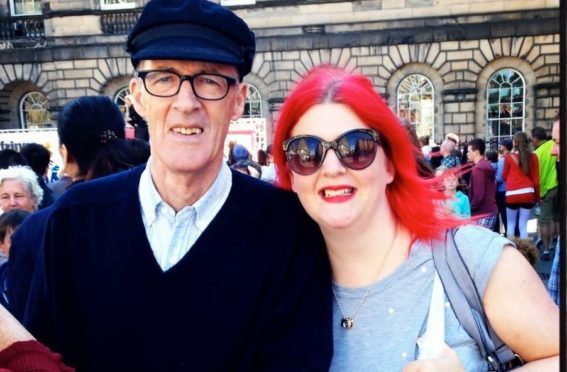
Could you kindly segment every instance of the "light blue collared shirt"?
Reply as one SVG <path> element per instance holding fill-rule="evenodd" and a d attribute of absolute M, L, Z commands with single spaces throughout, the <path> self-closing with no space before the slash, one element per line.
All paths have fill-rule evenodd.
<path fill-rule="evenodd" d="M 193 245 L 217 214 L 227 199 L 232 185 L 232 173 L 224 161 L 219 172 L 213 183 L 204 195 L 191 206 L 186 206 L 177 213 L 173 208 L 163 201 L 154 184 L 151 174 L 151 157 L 142 173 L 138 189 L 142 213 L 142 217 L 148 239 L 155 257 L 162 270 L 166 271 L 180 261 Z"/>

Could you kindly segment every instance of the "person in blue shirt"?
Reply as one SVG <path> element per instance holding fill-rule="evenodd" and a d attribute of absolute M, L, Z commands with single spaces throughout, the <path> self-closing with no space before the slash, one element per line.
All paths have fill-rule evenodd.
<path fill-rule="evenodd" d="M 451 169 L 444 166 L 441 166 L 436 169 L 435 174 L 436 177 L 442 177 L 443 192 L 450 198 L 444 201 L 445 210 L 449 213 L 452 213 L 461 218 L 470 218 L 471 216 L 469 198 L 462 192 L 457 190 L 459 182 L 456 169 Z"/>
<path fill-rule="evenodd" d="M 497 183 L 497 193 L 496 200 L 500 219 L 504 228 L 504 236 L 507 236 L 506 229 L 507 231 L 507 218 L 505 197 L 506 189 L 506 182 L 502 177 L 504 166 L 504 161 L 506 156 L 511 152 L 513 147 L 513 143 L 511 138 L 506 138 L 501 141 L 499 148 L 499 155 L 497 163 L 496 181 Z"/>

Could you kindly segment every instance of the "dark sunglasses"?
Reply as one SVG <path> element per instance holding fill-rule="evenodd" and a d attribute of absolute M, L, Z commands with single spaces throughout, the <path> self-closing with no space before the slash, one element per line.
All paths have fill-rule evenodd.
<path fill-rule="evenodd" d="M 338 137 L 333 141 L 328 142 L 318 137 L 309 135 L 301 135 L 292 137 L 283 142 L 283 147 L 289 169 L 300 175 L 310 175 L 316 172 L 321 166 L 329 149 L 332 148 L 340 161 L 345 167 L 356 170 L 361 170 L 369 166 L 374 160 L 377 149 L 377 144 L 380 142 L 378 133 L 370 129 L 356 129 L 344 133 Z"/>

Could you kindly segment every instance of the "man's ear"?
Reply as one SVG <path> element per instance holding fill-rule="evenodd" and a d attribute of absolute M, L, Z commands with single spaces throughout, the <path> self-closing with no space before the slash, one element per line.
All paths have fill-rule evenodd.
<path fill-rule="evenodd" d="M 147 117 L 146 116 L 146 111 L 141 99 L 142 95 L 142 86 L 143 84 L 141 78 L 135 77 L 130 80 L 129 87 L 131 94 L 127 96 L 129 100 L 134 107 L 135 111 L 143 118 Z"/>
<path fill-rule="evenodd" d="M 246 100 L 247 96 L 247 89 L 248 87 L 246 83 L 242 82 L 237 85 L 237 93 L 235 98 L 233 111 L 230 119 L 234 121 L 240 119 L 243 113 Z"/>

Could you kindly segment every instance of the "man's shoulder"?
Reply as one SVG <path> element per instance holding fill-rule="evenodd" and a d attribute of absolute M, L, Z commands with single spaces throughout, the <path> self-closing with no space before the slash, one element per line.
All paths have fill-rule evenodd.
<path fill-rule="evenodd" d="M 246 211 L 246 215 L 252 218 L 259 216 L 269 216 L 270 221 L 292 219 L 303 220 L 307 215 L 300 203 L 297 195 L 293 192 L 284 190 L 264 181 L 233 171 L 233 183 L 229 199 L 234 203 L 240 204 Z"/>
<path fill-rule="evenodd" d="M 233 188 L 234 192 L 239 194 L 239 197 L 244 197 L 251 198 L 255 200 L 263 199 L 272 200 L 275 202 L 297 199 L 294 193 L 277 187 L 270 183 L 240 173 L 232 170 L 233 178 Z"/>
<path fill-rule="evenodd" d="M 103 204 L 115 203 L 122 199 L 132 195 L 133 191 L 136 195 L 140 177 L 145 165 L 143 165 L 132 169 L 81 183 L 70 188 L 59 198 L 53 208 L 60 209 L 73 206 Z"/>
<path fill-rule="evenodd" d="M 539 158 L 544 157 L 551 157 L 550 150 L 553 144 L 552 140 L 547 140 L 543 142 L 534 150 L 534 152 Z"/>

